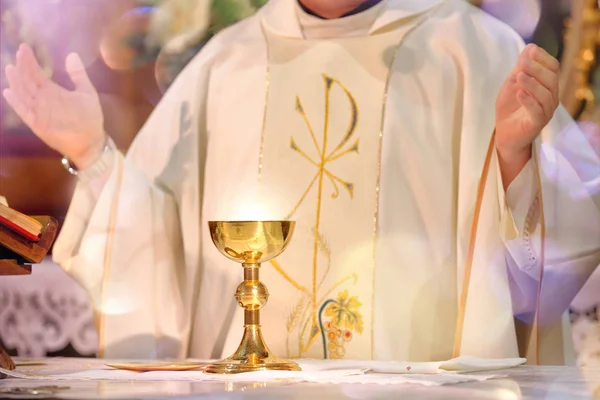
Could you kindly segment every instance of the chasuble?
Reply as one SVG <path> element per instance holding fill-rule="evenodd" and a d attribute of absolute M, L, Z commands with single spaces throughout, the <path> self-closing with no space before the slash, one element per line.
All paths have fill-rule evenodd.
<path fill-rule="evenodd" d="M 273 352 L 286 357 L 417 360 L 444 360 L 458 354 L 485 357 L 539 356 L 540 362 L 562 363 L 561 315 L 600 260 L 600 161 L 562 107 L 537 141 L 533 158 L 504 193 L 493 145 L 494 103 L 500 87 L 515 64 L 524 43 L 504 24 L 459 0 L 386 0 L 361 13 L 329 22 L 306 14 L 294 0 L 272 0 L 256 15 L 221 33 L 186 67 L 142 129 L 127 155 L 115 153 L 108 171 L 94 182 L 80 182 L 54 252 L 55 260 L 88 290 L 96 308 L 102 355 L 109 357 L 173 357 L 220 358 L 234 351 L 242 332 L 241 312 L 232 296 L 240 279 L 239 266 L 223 258 L 210 242 L 207 220 L 292 219 L 298 224 L 290 246 L 279 258 L 262 266 L 261 277 L 272 294 L 261 314 L 265 339 Z M 91 185 L 103 187 L 96 197 Z"/>

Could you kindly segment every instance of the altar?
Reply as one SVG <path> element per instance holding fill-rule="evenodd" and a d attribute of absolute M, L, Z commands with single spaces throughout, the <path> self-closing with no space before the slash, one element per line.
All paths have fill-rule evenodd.
<path fill-rule="evenodd" d="M 327 400 L 348 399 L 376 399 L 399 398 L 424 399 L 553 399 L 600 399 L 600 368 L 519 366 L 515 368 L 493 371 L 497 378 L 464 383 L 440 385 L 406 384 L 379 384 L 302 382 L 294 379 L 264 380 L 259 379 L 251 380 L 220 381 L 216 380 L 208 381 L 183 380 L 184 372 L 179 380 L 175 374 L 164 380 L 159 377 L 147 380 L 107 380 L 60 380 L 8 378 L 0 381 L 0 397 L 18 399 L 31 398 L 82 399 L 122 399 L 185 398 L 189 397 L 198 398 L 227 399 L 315 398 Z M 45 363 L 49 359 L 28 360 L 16 359 L 16 363 Z M 60 370 L 60 360 L 53 358 L 52 363 L 58 374 Z M 490 371 L 473 374 L 478 375 L 489 375 Z M 17 367 L 17 371 L 27 367 Z M 89 359 L 92 363 L 98 361 Z M 84 359 L 79 361 L 86 364 Z"/>
<path fill-rule="evenodd" d="M 327 379 L 295 375 L 271 377 L 252 375 L 234 379 L 222 377 L 206 378 L 201 371 L 160 371 L 133 373 L 112 370 L 105 365 L 117 360 L 56 358 L 49 356 L 66 353 L 87 356 L 104 354 L 94 318 L 93 306 L 101 303 L 90 300 L 90 294 L 48 257 L 26 277 L 11 277 L 0 279 L 0 349 L 5 346 L 11 355 L 17 355 L 15 373 L 4 376 L 0 370 L 0 398 L 47 398 L 70 399 L 105 398 L 182 398 L 190 396 L 197 398 L 305 398 L 311 396 L 320 399 L 421 398 L 564 399 L 600 399 L 600 367 L 581 367 L 585 363 L 598 363 L 600 355 L 598 349 L 600 334 L 597 287 L 600 282 L 600 267 L 588 284 L 592 289 L 580 295 L 569 311 L 576 351 L 580 354 L 580 368 L 569 366 L 515 366 L 511 368 L 455 374 L 451 373 L 419 377 L 414 372 L 398 374 L 395 378 L 381 376 L 377 382 L 368 373 L 369 367 L 359 368 L 367 378 L 361 381 L 361 372 L 345 372 Z M 158 62 L 146 54 L 136 54 L 135 60 L 122 65 L 116 65 L 115 49 L 110 50 L 111 37 L 103 38 L 101 44 L 87 48 L 100 48 L 93 58 L 107 70 L 93 71 L 96 66 L 86 59 L 86 67 L 92 70 L 92 80 L 105 83 L 98 85 L 109 124 L 120 125 L 107 127 L 120 150 L 124 152 L 159 96 L 156 86 L 167 85 L 160 78 L 162 71 Z M 574 52 L 588 54 L 597 48 L 580 39 L 588 29 L 584 15 L 598 12 L 590 0 L 584 8 L 583 1 L 572 8 L 581 7 L 581 15 L 574 12 L 565 59 L 564 76 L 566 97 L 570 96 L 577 100 L 566 98 L 562 100 L 572 116 L 583 121 L 599 121 L 598 108 L 583 107 L 580 98 L 571 94 L 584 92 L 589 88 L 578 86 L 586 79 L 580 78 L 580 58 L 568 55 Z M 11 199 L 16 198 L 17 208 L 27 211 L 48 211 L 37 203 L 35 207 L 28 205 L 17 181 L 22 181 L 31 187 L 30 180 L 11 171 L 19 169 L 48 180 L 54 170 L 47 167 L 41 174 L 31 165 L 53 165 L 64 181 L 70 179 L 59 166 L 56 154 L 42 154 L 45 159 L 35 164 L 32 155 L 26 152 L 27 168 L 10 166 L 18 160 L 16 149 L 23 152 L 21 141 L 34 136 L 28 131 L 27 135 L 7 141 L 0 152 L 4 163 L 9 162 L 9 173 L 0 170 L 0 182 Z M 239 306 L 246 307 L 244 318 L 248 325 L 259 326 L 258 310 L 266 301 L 266 289 L 258 285 L 258 265 L 261 258 L 254 253 L 247 255 L 242 251 L 235 251 L 228 245 L 219 249 L 222 255 L 244 264 L 244 281 L 236 293 Z M 312 334 L 311 339 L 326 348 L 326 330 L 313 323 L 321 318 L 320 309 L 325 314 L 336 301 L 325 297 L 322 302 L 313 301 L 313 311 L 303 329 Z M 115 19 L 124 24 L 148 18 L 150 7 L 134 8 L 123 14 L 122 8 L 133 7 L 137 2 L 119 0 Z M 75 177 L 69 181 L 69 190 L 54 189 L 50 195 L 43 196 L 30 192 L 45 200 L 57 195 L 64 204 L 51 211 L 62 221 L 74 182 Z M 318 228 L 309 246 L 314 249 L 316 261 L 318 251 L 331 258 L 329 244 L 318 233 Z M 141 70 L 150 71 L 152 85 L 132 78 Z M 337 348 L 345 349 L 340 330 L 336 339 L 327 344 L 334 346 L 333 356 L 339 355 Z M 2 13 L 10 4 L 17 4 L 19 0 L 2 1 Z M 302 296 L 297 306 L 298 310 L 309 307 Z M 114 104 L 106 99 L 108 95 L 119 97 L 119 102 Z M 357 337 L 358 331 L 344 331 L 348 338 Z M 143 36 L 140 32 L 125 30 L 124 35 Z M 290 326 L 301 325 L 297 318 L 291 318 Z M 340 290 L 341 298 L 357 299 Z M 407 343 L 392 336 L 394 345 Z M 121 81 L 108 73 L 119 71 Z M 119 86 L 118 96 L 111 91 L 113 86 Z M 353 184 L 345 183 L 352 196 Z M 49 69 L 56 68 L 55 61 L 49 62 Z M 323 367 L 332 361 L 317 361 Z M 309 297 L 316 299 L 317 292 L 313 290 Z M 182 108 L 182 122 L 188 110 Z M 201 342 L 206 342 L 205 336 L 197 335 Z M 64 18 L 81 22 L 84 18 Z M 276 304 L 278 296 L 274 296 L 270 304 Z M 320 286 L 313 276 L 313 287 Z M 292 142 L 292 150 L 297 152 L 296 143 Z M 565 335 L 565 343 L 570 342 L 570 337 Z M 359 152 L 358 147 L 348 150 Z M 366 221 L 372 222 L 370 213 Z M 5 126 L 0 133 L 8 132 Z M 321 179 L 325 172 L 321 167 Z"/>

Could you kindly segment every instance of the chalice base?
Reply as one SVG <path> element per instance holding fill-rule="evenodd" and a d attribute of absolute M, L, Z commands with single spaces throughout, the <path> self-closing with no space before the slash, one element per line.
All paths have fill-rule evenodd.
<path fill-rule="evenodd" d="M 256 325 L 246 325 L 243 338 L 236 352 L 230 357 L 216 362 L 210 365 L 205 369 L 205 373 L 220 374 L 232 374 L 268 370 L 301 371 L 299 365 L 293 361 L 280 358 L 273 355 L 265 344 L 260 330 L 260 326 Z"/>

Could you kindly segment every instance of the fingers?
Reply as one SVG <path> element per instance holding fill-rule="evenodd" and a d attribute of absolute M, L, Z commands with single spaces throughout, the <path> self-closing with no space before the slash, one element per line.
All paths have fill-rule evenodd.
<path fill-rule="evenodd" d="M 520 56 L 518 64 L 513 72 L 513 76 L 516 80 L 517 85 L 516 89 L 527 93 L 530 98 L 523 97 L 523 94 L 518 95 L 522 105 L 528 109 L 531 113 L 534 109 L 537 115 L 541 109 L 546 120 L 550 120 L 559 104 L 559 62 L 550 55 L 544 50 L 536 45 L 530 44 L 525 49 Z M 532 105 L 531 100 L 537 102 L 539 108 Z"/>
<path fill-rule="evenodd" d="M 35 121 L 35 117 L 34 104 L 39 88 L 29 69 L 28 64 L 31 62 L 25 56 L 27 49 L 32 50 L 27 46 L 22 45 L 17 52 L 17 59 L 15 65 L 7 65 L 5 69 L 6 76 L 9 84 L 9 88 L 3 91 L 3 95 L 7 102 L 14 110 L 24 123 L 33 128 Z"/>
<path fill-rule="evenodd" d="M 534 78 L 523 72 L 519 72 L 517 75 L 517 82 L 521 90 L 526 91 L 539 105 L 542 109 L 545 116 L 550 119 L 555 111 L 556 107 L 553 95 L 546 87 L 541 84 Z"/>
<path fill-rule="evenodd" d="M 544 111 L 542 107 L 539 102 L 528 93 L 522 89 L 517 92 L 517 98 L 520 104 L 532 115 L 538 118 L 544 117 Z"/>
<path fill-rule="evenodd" d="M 37 93 L 39 89 L 39 85 L 36 83 L 31 74 L 25 60 L 23 58 L 22 52 L 18 51 L 16 59 L 16 74 L 24 90 L 26 90 L 32 99 L 35 99 Z"/>
<path fill-rule="evenodd" d="M 549 91 L 556 106 L 558 106 L 559 100 L 559 74 L 549 69 L 540 63 L 528 57 L 524 57 L 519 62 L 519 72 L 523 72 L 535 79 Z"/>
<path fill-rule="evenodd" d="M 47 79 L 43 74 L 41 68 L 37 62 L 30 47 L 22 43 L 16 54 L 16 60 L 15 65 L 8 65 L 5 70 L 9 85 L 13 95 L 18 97 L 26 106 L 31 107 L 38 93 L 40 85 L 44 83 Z"/>
<path fill-rule="evenodd" d="M 65 67 L 71 79 L 75 85 L 78 90 L 87 91 L 85 92 L 95 91 L 94 87 L 86 73 L 85 68 L 79 56 L 74 53 L 72 53 L 67 56 Z"/>
<path fill-rule="evenodd" d="M 28 45 L 22 44 L 19 48 L 17 52 L 17 64 L 20 69 L 19 62 L 26 69 L 34 83 L 38 86 L 43 85 L 48 79 L 45 75 L 32 50 Z"/>
<path fill-rule="evenodd" d="M 13 94 L 18 97 L 20 101 L 24 103 L 26 106 L 31 107 L 33 103 L 33 95 L 28 87 L 24 84 L 24 80 L 20 73 L 14 65 L 8 65 L 5 70 L 7 79 L 11 90 Z"/>
<path fill-rule="evenodd" d="M 3 91 L 3 95 L 7 102 L 14 110 L 24 123 L 32 128 L 35 121 L 35 114 L 32 108 L 25 103 L 12 89 L 6 89 Z"/>
<path fill-rule="evenodd" d="M 558 60 L 553 57 L 542 48 L 535 45 L 531 44 L 526 47 L 525 53 L 533 60 L 539 63 L 551 71 L 557 74 L 559 73 L 560 64 Z"/>

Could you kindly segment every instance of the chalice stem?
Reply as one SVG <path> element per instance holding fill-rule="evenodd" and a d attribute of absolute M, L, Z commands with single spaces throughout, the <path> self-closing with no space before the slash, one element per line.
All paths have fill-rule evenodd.
<path fill-rule="evenodd" d="M 242 265 L 244 269 L 244 280 L 247 285 L 256 285 L 260 282 L 259 277 L 260 264 L 256 263 L 243 263 Z M 260 326 L 260 314 L 259 307 L 253 306 L 246 306 L 244 309 L 244 326 L 246 327 L 252 325 Z M 264 302 L 266 303 L 266 295 L 256 290 L 253 293 L 253 304 L 257 304 L 261 297 L 265 297 Z"/>
<path fill-rule="evenodd" d="M 242 263 L 242 265 L 244 269 L 244 280 L 249 281 L 259 281 L 259 271 L 261 264 L 257 263 Z"/>
<path fill-rule="evenodd" d="M 258 363 L 269 356 L 269 350 L 266 345 L 262 336 L 260 324 L 260 308 L 259 304 L 265 304 L 268 297 L 266 290 L 257 290 L 252 290 L 252 299 L 244 305 L 240 304 L 244 309 L 244 332 L 243 337 L 239 346 L 232 358 L 238 360 L 244 360 L 249 363 Z M 243 263 L 244 273 L 244 284 L 248 287 L 259 287 L 259 274 L 260 264 L 256 263 Z"/>

